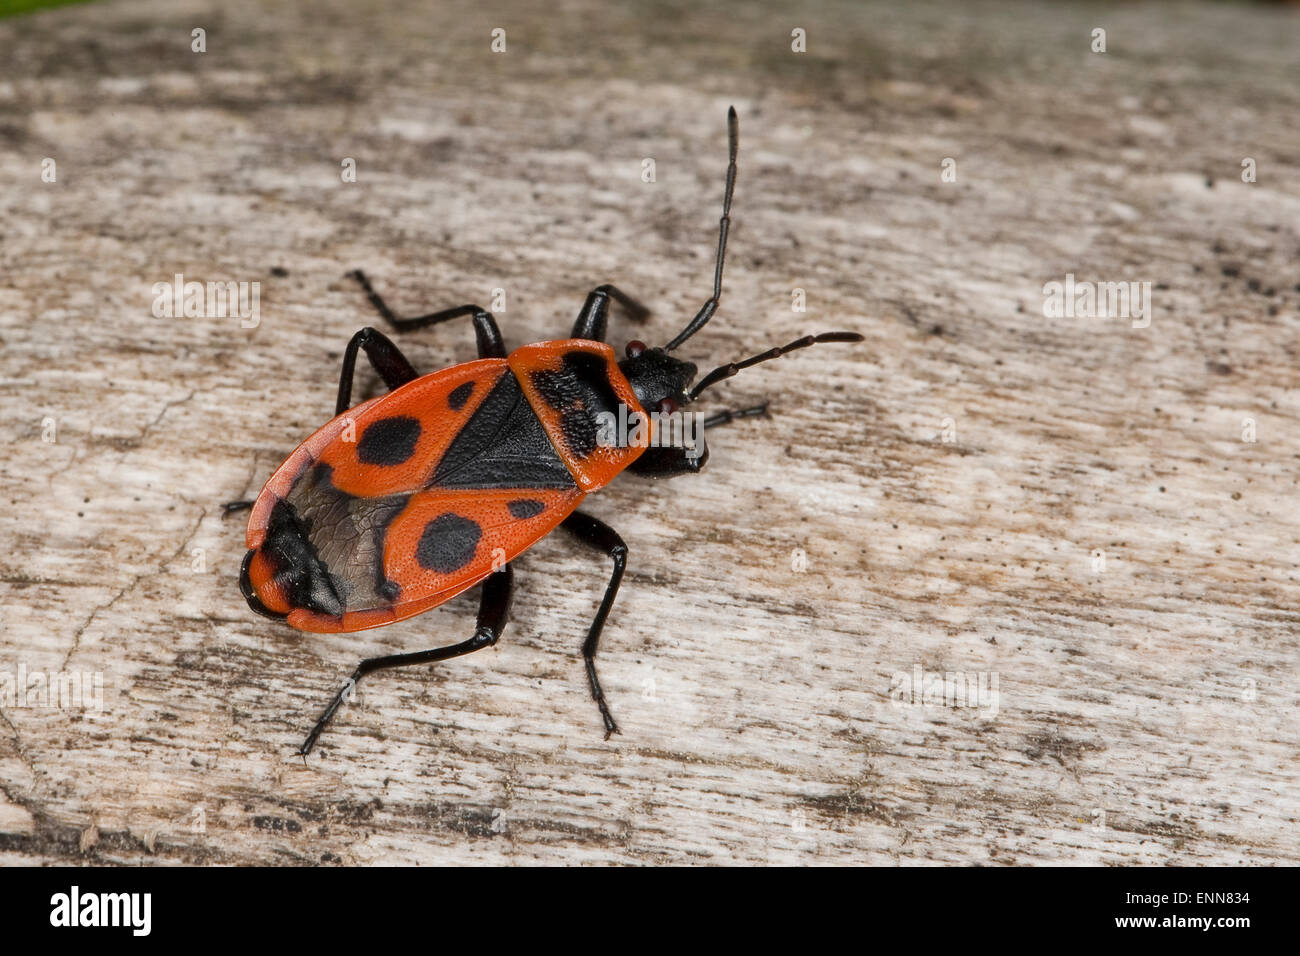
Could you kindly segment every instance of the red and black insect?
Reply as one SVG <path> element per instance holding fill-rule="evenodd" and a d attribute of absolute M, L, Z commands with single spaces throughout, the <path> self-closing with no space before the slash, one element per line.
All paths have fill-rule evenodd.
<path fill-rule="evenodd" d="M 729 113 L 730 151 L 712 294 L 683 330 L 660 349 L 632 340 L 622 361 L 604 340 L 611 299 L 636 320 L 645 320 L 650 310 L 610 284 L 591 290 L 568 339 L 531 344 L 508 353 L 492 313 L 472 304 L 409 319 L 396 316 L 359 270 L 351 273 L 385 321 L 401 333 L 468 316 L 476 331 L 479 359 L 421 376 L 393 343 L 373 327 L 358 331 L 345 348 L 335 418 L 306 440 L 270 477 L 256 501 L 231 503 L 229 510 L 252 507 L 239 585 L 252 610 L 308 632 L 351 632 L 391 623 L 437 606 L 469 588 L 482 583 L 476 631 L 470 639 L 437 649 L 365 659 L 322 714 L 299 750 L 307 755 L 355 682 L 374 670 L 446 660 L 494 645 L 506 624 L 513 579 L 510 562 L 558 525 L 612 559 L 614 569 L 582 648 L 590 688 L 608 735 L 618 732 L 595 671 L 596 648 L 624 572 L 628 547 L 610 526 L 577 508 L 584 498 L 625 470 L 655 478 L 698 472 L 708 459 L 704 445 L 601 441 L 601 414 L 633 416 L 674 411 L 696 401 L 704 390 L 745 368 L 820 342 L 860 342 L 856 332 L 815 334 L 713 370 L 692 386 L 698 367 L 670 354 L 708 323 L 718 306 L 736 170 L 738 124 L 734 108 Z M 390 391 L 351 407 L 354 365 L 362 351 Z M 765 405 L 707 416 L 705 428 L 764 413 Z"/>

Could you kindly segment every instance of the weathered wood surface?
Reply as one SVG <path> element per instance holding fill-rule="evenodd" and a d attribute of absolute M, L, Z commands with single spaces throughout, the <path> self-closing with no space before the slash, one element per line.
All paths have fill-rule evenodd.
<path fill-rule="evenodd" d="M 104 709 L 0 707 L 0 862 L 1297 863 L 1298 519 L 1296 515 L 1300 201 L 1296 15 L 1252 6 L 839 5 L 791 14 L 775 3 L 706 11 L 688 3 L 611 8 L 593 0 L 544 5 L 242 3 L 108 2 L 0 22 L 0 501 L 0 672 L 102 674 Z M 646 338 L 665 340 L 707 295 L 725 155 L 725 107 L 741 111 L 741 168 L 724 305 L 689 350 L 706 366 L 807 332 L 847 326 L 868 336 L 859 348 L 825 347 L 747 374 L 714 393 L 733 406 L 771 396 L 773 417 L 717 432 L 708 475 L 668 485 L 627 478 L 589 503 L 630 542 L 631 567 L 604 642 L 601 673 L 625 735 L 604 743 L 577 652 L 608 564 L 555 537 L 519 561 L 513 621 L 499 647 L 444 666 L 371 678 L 306 763 L 292 749 L 358 657 L 460 640 L 473 625 L 469 597 L 414 621 L 350 637 L 303 636 L 251 615 L 234 585 L 244 531 L 218 504 L 255 493 L 276 463 L 331 412 L 341 346 L 374 316 L 343 270 L 363 265 L 401 308 L 414 312 L 508 293 L 502 324 L 512 344 L 562 335 L 590 286 L 614 279 L 657 307 Z M 180 272 L 192 280 L 261 281 L 261 326 L 214 318 L 154 319 L 151 286 Z M 1044 318 L 1042 286 L 1065 277 L 1154 283 L 1152 322 Z M 891 704 L 894 676 L 917 668 L 997 676 L 998 710 Z M 426 370 L 473 357 L 468 327 L 421 332 L 407 350 Z M 1096 26 L 1107 28 L 1107 54 L 1088 50 Z M 207 29 L 207 53 L 190 52 L 192 28 Z M 1240 181 L 1242 158 L 1257 160 L 1258 183 Z M 357 160 L 358 182 L 339 181 L 344 157 Z M 790 52 L 795 27 L 807 29 L 808 53 Z M 808 313 L 791 312 L 793 288 L 806 289 Z M 40 181 L 45 157 L 57 160 L 57 183 Z M 957 182 L 940 181 L 943 158 L 956 159 Z"/>

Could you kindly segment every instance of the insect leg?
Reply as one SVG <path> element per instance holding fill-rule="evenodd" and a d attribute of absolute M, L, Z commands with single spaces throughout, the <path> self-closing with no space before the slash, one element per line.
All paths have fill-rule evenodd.
<path fill-rule="evenodd" d="M 562 522 L 562 527 L 586 543 L 610 556 L 613 560 L 613 572 L 582 648 L 591 693 L 599 708 L 605 727 L 605 739 L 620 732 L 611 714 L 597 676 L 594 660 L 600 635 L 616 596 L 626 565 L 627 547 L 619 535 L 612 529 L 594 517 L 581 512 L 574 512 Z"/>
<path fill-rule="evenodd" d="M 363 676 L 377 670 L 437 662 L 464 655 L 494 645 L 498 640 L 507 622 L 512 592 L 512 569 L 507 563 L 500 572 L 491 574 L 483 583 L 475 633 L 470 639 L 453 645 L 420 652 L 392 655 L 362 660 L 348 681 L 325 710 L 298 751 L 301 756 L 308 754 L 345 699 Z"/>
<path fill-rule="evenodd" d="M 684 474 L 694 474 L 702 470 L 709 457 L 707 445 L 699 453 L 693 448 L 670 445 L 650 447 L 628 467 L 628 471 L 648 477 L 671 477 Z M 705 429 L 727 424 L 740 419 L 767 415 L 767 402 L 738 410 L 722 410 L 705 417 L 702 424 Z"/>
<path fill-rule="evenodd" d="M 412 331 L 463 316 L 471 316 L 475 329 L 479 358 L 505 358 L 507 353 L 500 331 L 492 314 L 476 305 L 464 305 L 421 316 L 405 318 L 397 316 L 374 290 L 367 276 L 359 269 L 346 274 L 359 283 L 373 306 L 386 321 L 398 332 Z"/>
<path fill-rule="evenodd" d="M 653 446 L 646 449 L 627 469 L 633 473 L 648 477 L 672 477 L 677 475 L 698 473 L 704 466 L 709 456 L 707 447 L 698 454 L 688 455 L 688 448 L 674 446 Z"/>
<path fill-rule="evenodd" d="M 571 337 L 599 341 L 605 341 L 607 318 L 610 298 L 616 301 L 626 310 L 630 318 L 640 322 L 649 316 L 651 310 L 637 300 L 611 285 L 606 284 L 597 287 L 588 294 L 586 301 L 575 322 Z"/>
<path fill-rule="evenodd" d="M 350 407 L 355 364 L 358 349 L 363 349 L 373 368 L 380 374 L 389 390 L 395 389 L 416 378 L 418 374 L 395 344 L 374 328 L 367 327 L 358 331 L 348 343 L 343 359 L 335 414 L 339 415 Z"/>
<path fill-rule="evenodd" d="M 230 501 L 222 505 L 222 517 L 224 518 L 233 513 L 251 509 L 255 503 L 253 500 Z"/>

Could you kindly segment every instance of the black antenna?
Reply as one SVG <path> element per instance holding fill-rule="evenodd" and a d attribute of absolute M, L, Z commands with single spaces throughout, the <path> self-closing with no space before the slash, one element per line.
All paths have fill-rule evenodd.
<path fill-rule="evenodd" d="M 718 382 L 735 375 L 742 369 L 777 358 L 789 352 L 805 348 L 817 343 L 838 342 L 858 342 L 863 340 L 863 336 L 855 332 L 838 331 L 806 336 L 784 346 L 776 347 L 752 357 L 716 368 L 697 383 L 688 394 L 688 401 L 693 401 L 705 390 Z"/>
<path fill-rule="evenodd" d="M 733 194 L 737 169 L 738 135 L 738 118 L 734 106 L 729 108 L 728 119 L 729 143 L 729 159 L 716 260 L 713 293 L 685 328 L 664 347 L 668 352 L 679 346 L 702 328 L 710 319 L 718 307 L 721 294 L 724 259 L 730 221 L 729 215 Z"/>

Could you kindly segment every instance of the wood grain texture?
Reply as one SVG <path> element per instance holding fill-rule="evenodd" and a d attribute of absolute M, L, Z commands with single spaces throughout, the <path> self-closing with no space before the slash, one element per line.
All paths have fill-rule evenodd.
<path fill-rule="evenodd" d="M 1214 5 L 833 4 L 789 14 L 776 2 L 700 11 L 693 3 L 448 4 L 104 2 L 0 22 L 0 184 L 0 672 L 101 674 L 103 708 L 0 706 L 0 863 L 1298 863 L 1298 401 L 1300 23 L 1292 11 Z M 630 568 L 602 646 L 601 674 L 624 735 L 604 743 L 577 651 L 609 566 L 561 537 L 548 537 L 519 562 L 513 620 L 499 646 L 445 666 L 371 677 L 305 763 L 292 751 L 358 657 L 459 641 L 473 628 L 473 597 L 392 627 L 355 635 L 303 636 L 252 615 L 236 589 L 243 523 L 220 520 L 220 502 L 252 495 L 284 456 L 330 415 L 343 344 L 374 316 L 344 270 L 363 266 L 394 305 L 410 314 L 507 293 L 501 323 L 511 345 L 564 335 L 589 287 L 614 280 L 656 308 L 643 337 L 663 342 L 707 297 L 731 102 L 741 113 L 740 172 L 724 305 L 687 351 L 705 367 L 814 330 L 858 329 L 863 346 L 825 346 L 748 373 L 711 393 L 733 407 L 771 397 L 773 416 L 718 431 L 707 475 L 670 484 L 623 479 L 587 504 L 629 541 Z M 260 326 L 219 318 L 153 318 L 151 286 L 180 272 L 193 281 L 260 281 Z M 1081 280 L 1152 282 L 1153 320 L 1044 318 L 1042 285 L 1071 273 Z M 898 704 L 890 690 L 915 669 L 997 676 L 998 708 Z M 404 348 L 422 370 L 472 358 L 471 330 L 461 325 L 418 333 Z M 207 29 L 207 53 L 190 52 L 192 28 Z M 1096 26 L 1107 29 L 1108 53 L 1088 50 Z M 790 52 L 792 29 L 807 30 L 807 53 Z M 356 159 L 358 182 L 339 181 L 343 158 Z M 1242 158 L 1257 160 L 1258 182 L 1241 182 Z M 807 290 L 807 313 L 791 312 L 792 289 Z M 45 157 L 57 160 L 57 183 L 40 181 Z M 957 182 L 940 181 L 943 158 L 956 159 Z"/>

